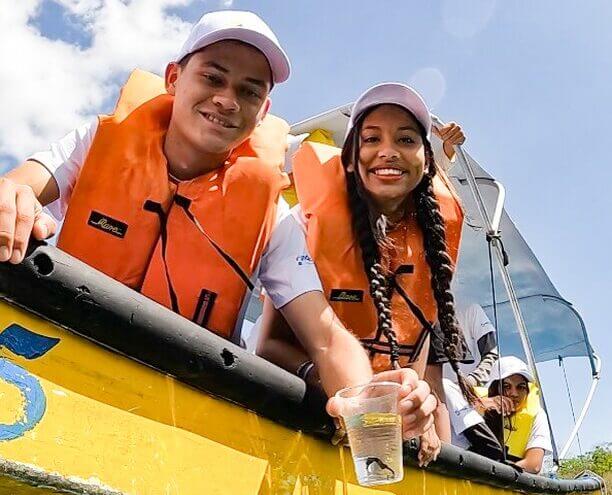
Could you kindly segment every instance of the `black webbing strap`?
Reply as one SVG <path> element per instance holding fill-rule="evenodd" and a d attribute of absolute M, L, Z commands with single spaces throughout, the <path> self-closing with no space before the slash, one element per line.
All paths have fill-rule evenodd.
<path fill-rule="evenodd" d="M 432 333 L 434 330 L 432 325 L 426 318 L 422 311 L 410 298 L 405 291 L 400 285 L 397 281 L 395 274 L 390 281 L 392 286 L 404 300 L 414 315 L 425 329 Z"/>
<path fill-rule="evenodd" d="M 391 355 L 391 344 L 387 341 L 382 340 L 373 338 L 374 339 L 359 339 L 363 347 L 368 350 L 374 354 L 382 354 Z M 414 350 L 415 345 L 398 344 L 398 350 L 400 355 L 405 356 L 411 356 Z"/>
<path fill-rule="evenodd" d="M 404 274 L 411 274 L 415 271 L 413 265 L 403 265 L 398 268 L 396 272 L 387 279 L 388 281 L 391 295 L 395 289 L 405 302 L 413 314 L 426 332 L 425 334 L 421 333 L 418 344 L 410 346 L 403 344 L 399 344 L 400 355 L 405 355 L 410 356 L 411 363 L 420 352 L 424 341 L 423 337 L 434 332 L 432 324 L 428 321 L 420 308 L 413 302 L 405 291 L 397 281 L 397 276 Z M 369 352 L 371 358 L 375 353 L 385 354 L 390 354 L 391 343 L 381 341 L 382 333 L 379 327 L 375 336 L 373 339 L 360 339 L 362 344 Z"/>
<path fill-rule="evenodd" d="M 191 204 L 191 200 L 183 196 L 176 194 L 174 197 L 174 201 L 178 206 L 182 208 L 185 213 L 190 220 L 196 227 L 206 238 L 217 252 L 232 268 L 235 272 L 243 281 L 250 291 L 253 291 L 254 286 L 249 277 L 235 260 L 229 255 L 212 239 L 204 229 L 198 220 L 189 209 Z"/>
<path fill-rule="evenodd" d="M 143 206 L 145 211 L 153 212 L 159 216 L 160 224 L 160 230 L 162 246 L 162 257 L 166 279 L 168 284 L 172 309 L 175 313 L 179 313 L 178 299 L 171 280 L 166 259 L 167 241 L 168 236 L 167 233 L 167 218 L 169 213 L 164 212 L 161 204 L 148 199 Z"/>

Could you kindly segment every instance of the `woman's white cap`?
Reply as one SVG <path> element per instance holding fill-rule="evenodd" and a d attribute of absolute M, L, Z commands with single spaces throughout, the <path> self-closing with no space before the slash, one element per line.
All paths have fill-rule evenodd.
<path fill-rule="evenodd" d="M 383 104 L 394 104 L 402 107 L 414 115 L 414 116 L 421 124 L 425 130 L 427 139 L 430 140 L 432 122 L 429 110 L 424 100 L 418 92 L 409 86 L 401 83 L 387 82 L 372 87 L 364 92 L 353 105 L 347 129 L 347 136 L 350 131 L 361 114 L 371 107 Z"/>
<path fill-rule="evenodd" d="M 267 24 L 253 12 L 224 10 L 204 14 L 193 27 L 187 39 L 175 59 L 178 62 L 188 55 L 214 43 L 225 40 L 237 40 L 253 46 L 263 53 L 269 63 L 272 73 L 273 83 L 280 83 L 286 81 L 290 74 L 290 63 L 276 36 Z"/>
<path fill-rule="evenodd" d="M 488 385 L 490 386 L 492 382 L 500 379 L 504 379 L 512 375 L 517 374 L 522 375 L 529 382 L 535 382 L 534 378 L 526 363 L 517 357 L 515 356 L 504 356 L 499 359 L 499 363 L 494 363 L 490 376 Z"/>

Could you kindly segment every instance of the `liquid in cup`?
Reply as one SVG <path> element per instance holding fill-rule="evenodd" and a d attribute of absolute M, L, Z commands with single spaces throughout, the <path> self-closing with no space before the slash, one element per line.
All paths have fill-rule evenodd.
<path fill-rule="evenodd" d="M 348 388 L 338 392 L 337 396 L 346 399 L 343 409 L 343 416 L 346 427 L 358 481 L 360 485 L 369 486 L 385 484 L 397 482 L 403 479 L 403 468 L 401 418 L 397 411 L 397 398 L 400 385 L 392 382 L 376 382 L 366 385 Z"/>

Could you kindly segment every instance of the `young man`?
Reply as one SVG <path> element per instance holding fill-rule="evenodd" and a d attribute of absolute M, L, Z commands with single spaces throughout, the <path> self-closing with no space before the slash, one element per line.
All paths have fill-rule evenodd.
<path fill-rule="evenodd" d="M 135 71 L 123 89 L 113 116 L 101 116 L 96 123 L 74 131 L 45 152 L 36 154 L 0 180 L 0 261 L 19 263 L 23 258 L 30 234 L 41 240 L 54 233 L 57 225 L 41 208 L 48 204 L 64 222 L 57 245 L 74 256 L 225 338 L 232 339 L 245 294 L 259 266 L 258 277 L 316 365 L 328 396 L 343 387 L 372 380 L 370 364 L 358 341 L 340 324 L 322 294 L 314 266 L 295 262 L 305 241 L 289 244 L 282 241 L 293 223 L 281 222 L 275 228 L 278 197 L 288 181 L 282 169 L 288 128 L 285 122 L 268 114 L 270 89 L 289 78 L 290 63 L 269 26 L 250 12 L 224 11 L 205 14 L 195 25 L 175 60 L 168 64 L 163 82 L 151 74 Z M 417 436 L 430 427 L 436 402 L 427 385 L 408 370 L 378 374 L 374 379 L 398 381 L 403 384 L 400 401 L 405 437 Z M 327 406 L 332 415 L 339 415 L 343 403 L 332 399 Z M 311 276 L 302 274 L 297 284 L 294 270 L 311 271 Z"/>

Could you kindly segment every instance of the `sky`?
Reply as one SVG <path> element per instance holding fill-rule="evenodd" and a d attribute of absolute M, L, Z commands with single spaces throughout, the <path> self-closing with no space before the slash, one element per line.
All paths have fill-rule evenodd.
<path fill-rule="evenodd" d="M 364 89 L 380 81 L 395 80 L 415 85 L 442 120 L 460 122 L 467 135 L 466 150 L 507 188 L 506 208 L 563 297 L 572 303 L 583 317 L 593 346 L 603 361 L 603 378 L 580 435 L 582 452 L 612 439 L 612 428 L 606 416 L 612 389 L 608 366 L 612 359 L 607 307 L 609 300 L 612 197 L 608 131 L 612 105 L 609 93 L 612 80 L 612 3 L 606 0 L 591 0 L 586 4 L 541 0 L 534 2 L 482 0 L 432 0 L 425 2 L 398 0 L 361 1 L 135 0 L 0 0 L 0 109 L 0 172 L 16 166 L 21 160 L 97 114 L 111 112 L 120 86 L 132 69 L 137 67 L 161 74 L 189 31 L 189 26 L 205 11 L 230 8 L 255 11 L 271 25 L 293 62 L 292 79 L 273 90 L 273 112 L 293 123 L 354 100 Z M 559 445 L 571 430 L 569 406 L 561 371 L 555 362 L 541 366 L 545 395 Z M 568 376 L 577 415 L 590 383 L 590 371 L 584 359 L 568 359 Z M 580 453 L 575 442 L 570 453 Z"/>

